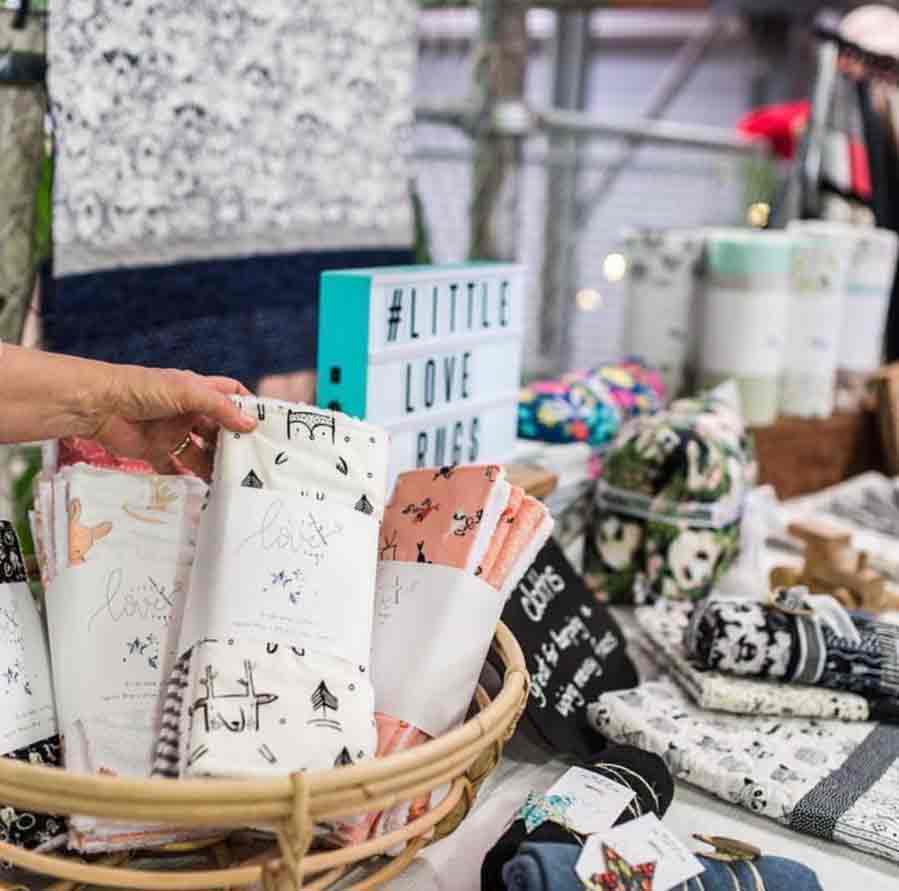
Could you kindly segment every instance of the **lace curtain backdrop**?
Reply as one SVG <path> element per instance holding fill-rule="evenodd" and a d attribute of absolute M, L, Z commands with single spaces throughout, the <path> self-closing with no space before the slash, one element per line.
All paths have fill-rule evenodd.
<path fill-rule="evenodd" d="M 171 365 L 237 377 L 253 388 L 267 375 L 290 375 L 315 367 L 318 280 L 322 269 L 409 263 L 414 259 L 413 209 L 409 190 L 416 10 L 413 0 L 306 0 L 299 4 L 226 0 L 213 4 L 186 4 L 172 0 L 51 0 L 48 40 L 50 106 L 56 139 L 53 206 L 53 275 L 47 279 L 43 308 L 48 343 L 56 349 L 106 360 Z M 268 393 L 293 398 L 308 395 L 308 379 L 280 378 L 267 382 Z"/>

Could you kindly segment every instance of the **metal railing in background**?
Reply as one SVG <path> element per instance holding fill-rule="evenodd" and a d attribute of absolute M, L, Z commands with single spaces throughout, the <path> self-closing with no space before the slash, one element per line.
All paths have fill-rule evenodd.
<path fill-rule="evenodd" d="M 705 177 L 712 192 L 724 168 L 740 196 L 722 219 L 693 203 L 696 214 L 684 213 L 684 224 L 736 222 L 741 216 L 746 164 L 763 159 L 765 148 L 727 128 L 661 120 L 707 53 L 733 21 L 713 17 L 681 47 L 632 120 L 613 119 L 586 110 L 586 81 L 592 53 L 588 41 L 589 9 L 607 4 L 563 1 L 532 3 L 528 0 L 482 0 L 478 5 L 478 30 L 470 48 L 470 89 L 461 97 L 444 98 L 448 88 L 444 82 L 432 98 L 422 97 L 416 107 L 418 180 L 438 260 L 448 253 L 483 259 L 526 259 L 529 264 L 532 314 L 525 368 L 529 374 L 558 372 L 585 350 L 576 341 L 577 311 L 599 295 L 591 288 L 575 296 L 582 279 L 578 254 L 589 250 L 599 210 L 621 201 L 614 188 L 634 168 L 655 169 L 659 177 Z M 525 87 L 533 54 L 528 31 L 528 12 L 536 6 L 556 9 L 549 103 L 528 102 Z M 446 176 L 447 165 L 456 165 L 451 194 L 440 195 L 439 176 Z M 645 208 L 644 223 L 653 224 L 652 200 L 666 201 L 664 195 L 639 197 Z M 447 238 L 449 201 L 456 207 L 453 238 Z M 423 1 L 425 7 L 471 5 Z M 598 269 L 602 258 L 590 258 Z M 468 237 L 461 246 L 463 225 Z M 602 242 L 613 243 L 606 231 Z M 459 209 L 464 195 L 468 207 Z"/>

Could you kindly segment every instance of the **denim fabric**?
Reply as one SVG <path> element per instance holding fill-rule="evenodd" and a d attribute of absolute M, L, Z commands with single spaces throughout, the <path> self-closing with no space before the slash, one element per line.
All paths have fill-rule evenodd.
<path fill-rule="evenodd" d="M 795 861 L 771 856 L 764 856 L 751 863 L 725 863 L 699 855 L 698 858 L 705 868 L 702 874 L 677 887 L 674 891 L 787 891 L 823 891 L 815 874 L 807 867 Z M 503 878 L 507 891 L 583 891 L 583 885 L 574 870 L 581 850 L 579 845 L 563 843 L 534 843 L 526 842 L 519 847 L 518 854 L 503 867 Z"/>

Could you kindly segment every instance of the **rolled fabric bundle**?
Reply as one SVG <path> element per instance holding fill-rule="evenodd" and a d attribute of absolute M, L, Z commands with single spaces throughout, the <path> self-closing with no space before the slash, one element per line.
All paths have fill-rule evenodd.
<path fill-rule="evenodd" d="M 616 820 L 615 826 L 649 813 L 663 818 L 674 797 L 674 783 L 665 762 L 659 756 L 628 745 L 611 744 L 593 758 L 580 762 L 579 766 L 634 790 L 635 796 L 631 803 Z M 571 831 L 551 819 L 546 819 L 529 832 L 526 823 L 527 802 L 503 835 L 487 854 L 481 868 L 481 891 L 504 891 L 503 872 L 505 867 L 516 855 L 520 846 L 529 842 L 546 843 L 570 843 L 578 839 Z"/>
<path fill-rule="evenodd" d="M 603 459 L 603 470 L 597 486 L 592 535 L 588 535 L 585 573 L 588 583 L 602 598 L 615 602 L 647 602 L 658 598 L 697 599 L 706 596 L 717 579 L 731 565 L 737 553 L 744 494 L 756 475 L 752 445 L 724 387 L 698 399 L 677 400 L 665 411 L 631 420 L 624 426 Z"/>
<path fill-rule="evenodd" d="M 378 531 L 384 508 L 389 438 L 381 428 L 316 407 L 234 396 L 235 402 L 260 422 L 251 434 L 220 433 L 210 497 L 200 528 L 196 561 L 179 644 L 179 658 L 170 674 L 153 774 L 161 776 L 262 777 L 349 764 L 375 755 L 374 696 L 369 669 Z"/>
<path fill-rule="evenodd" d="M 776 419 L 778 406 L 778 380 L 782 370 L 789 310 L 794 239 L 789 233 L 738 228 L 709 229 L 705 242 L 705 291 L 702 303 L 700 362 L 704 387 L 715 386 L 727 379 L 735 379 L 739 389 L 742 414 L 749 425 L 770 424 Z"/>
<path fill-rule="evenodd" d="M 612 438 L 620 425 L 621 413 L 606 387 L 604 399 L 595 388 L 581 381 L 567 382 L 548 380 L 533 382 L 520 391 L 518 411 L 518 434 L 519 438 L 554 443 L 586 442 L 592 446 L 601 446 Z"/>
<path fill-rule="evenodd" d="M 787 887 L 794 891 L 823 891 L 815 872 L 797 861 L 773 856 L 763 856 L 753 860 L 726 862 L 697 853 L 696 858 L 703 866 L 703 873 L 673 887 L 672 891 L 784 891 Z M 526 842 L 520 846 L 517 854 L 503 868 L 504 891 L 583 891 L 584 886 L 575 869 L 582 847 L 572 843 Z"/>
<path fill-rule="evenodd" d="M 780 411 L 784 414 L 805 417 L 828 417 L 833 413 L 836 373 L 843 326 L 846 283 L 853 251 L 838 238 L 811 230 L 807 232 L 797 228 L 788 319 L 787 340 L 780 383 Z"/>
<path fill-rule="evenodd" d="M 381 543 L 380 587 L 386 584 L 388 598 L 404 580 L 398 563 L 454 568 L 475 581 L 471 592 L 477 599 L 483 595 L 485 612 L 473 616 L 464 604 L 454 612 L 452 600 L 465 595 L 465 576 L 429 572 L 428 587 L 437 587 L 436 598 L 447 604 L 446 609 L 430 611 L 415 624 L 423 649 L 434 650 L 438 639 L 456 638 L 460 630 L 459 621 L 465 615 L 466 635 L 489 642 L 506 598 L 551 534 L 553 524 L 545 506 L 505 480 L 505 470 L 494 465 L 416 470 L 400 475 L 385 514 Z M 459 721 L 464 714 L 431 716 L 433 723 L 427 731 L 413 725 L 402 707 L 418 708 L 398 694 L 384 675 L 390 672 L 390 638 L 381 636 L 382 625 L 375 623 L 374 654 L 379 757 L 420 745 Z M 340 831 L 340 840 L 350 844 L 393 831 L 426 811 L 432 796 L 424 795 L 415 800 L 359 820 L 347 821 Z M 459 656 L 462 661 L 472 660 L 471 689 L 458 691 L 456 697 L 464 711 L 470 701 L 485 654 L 475 649 Z M 444 671 L 438 658 L 421 664 L 417 686 L 426 691 L 434 680 L 428 672 Z M 384 701 L 402 703 L 400 708 L 391 713 L 379 706 Z M 393 607 L 388 603 L 381 608 L 388 611 Z M 439 698 L 435 692 L 423 695 Z"/>
<path fill-rule="evenodd" d="M 626 233 L 624 243 L 627 259 L 627 316 L 625 340 L 628 354 L 638 357 L 658 369 L 668 394 L 676 397 L 683 387 L 685 366 L 688 358 L 689 336 L 692 326 L 696 267 L 702 248 L 701 232 L 687 229 L 641 229 Z"/>
<path fill-rule="evenodd" d="M 612 404 L 618 407 L 623 420 L 641 414 L 654 413 L 665 405 L 666 390 L 662 375 L 654 368 L 637 359 L 629 358 L 619 362 L 606 364 L 587 370 L 568 373 L 561 378 L 564 383 L 583 382 L 602 400 L 611 399 Z"/>
<path fill-rule="evenodd" d="M 772 604 L 742 599 L 710 600 L 696 607 L 685 633 L 684 642 L 688 653 L 704 667 L 736 675 L 775 679 L 848 691 L 872 697 L 899 697 L 899 626 L 875 621 L 848 612 L 834 598 L 808 595 L 807 589 L 796 588 L 778 592 Z"/>
<path fill-rule="evenodd" d="M 772 715 L 858 721 L 879 720 L 893 722 L 899 721 L 899 697 L 863 696 L 849 691 L 780 683 L 774 680 L 740 677 L 711 669 L 692 660 L 684 646 L 684 633 L 687 628 L 692 608 L 689 604 L 661 601 L 652 606 L 639 608 L 634 613 L 644 635 L 639 643 L 653 661 L 675 680 L 697 705 L 706 709 L 746 715 Z"/>

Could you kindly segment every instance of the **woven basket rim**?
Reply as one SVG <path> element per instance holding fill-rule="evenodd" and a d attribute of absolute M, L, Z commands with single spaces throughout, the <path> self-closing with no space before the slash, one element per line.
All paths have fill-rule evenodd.
<path fill-rule="evenodd" d="M 270 819 L 286 818 L 294 813 L 295 780 L 290 776 L 268 779 L 207 779 L 129 778 L 70 774 L 61 769 L 0 758 L 0 802 L 64 814 L 92 812 L 84 804 L 92 799 L 102 810 L 94 815 L 131 820 L 142 804 L 152 805 L 160 810 L 211 807 L 219 811 L 218 822 L 228 826 L 227 814 L 239 810 L 243 817 L 235 825 L 245 824 L 247 812 Z M 335 816 L 327 798 L 340 799 L 342 793 L 356 793 L 362 787 L 366 800 L 376 798 L 381 786 L 389 787 L 392 780 L 415 768 L 434 763 L 462 751 L 497 729 L 498 723 L 508 725 L 510 713 L 520 714 L 522 697 L 529 684 L 522 648 L 503 622 L 498 623 L 494 643 L 506 666 L 502 689 L 482 711 L 456 729 L 408 751 L 339 768 L 307 772 L 303 774 L 310 801 L 310 817 L 323 817 L 321 804 L 327 808 L 327 817 Z M 176 823 L 183 822 L 177 813 L 159 818 Z M 53 805 L 48 808 L 45 796 L 52 795 Z M 28 804 L 28 794 L 33 792 L 35 804 Z M 205 823 L 214 821 L 201 820 L 189 822 Z"/>

